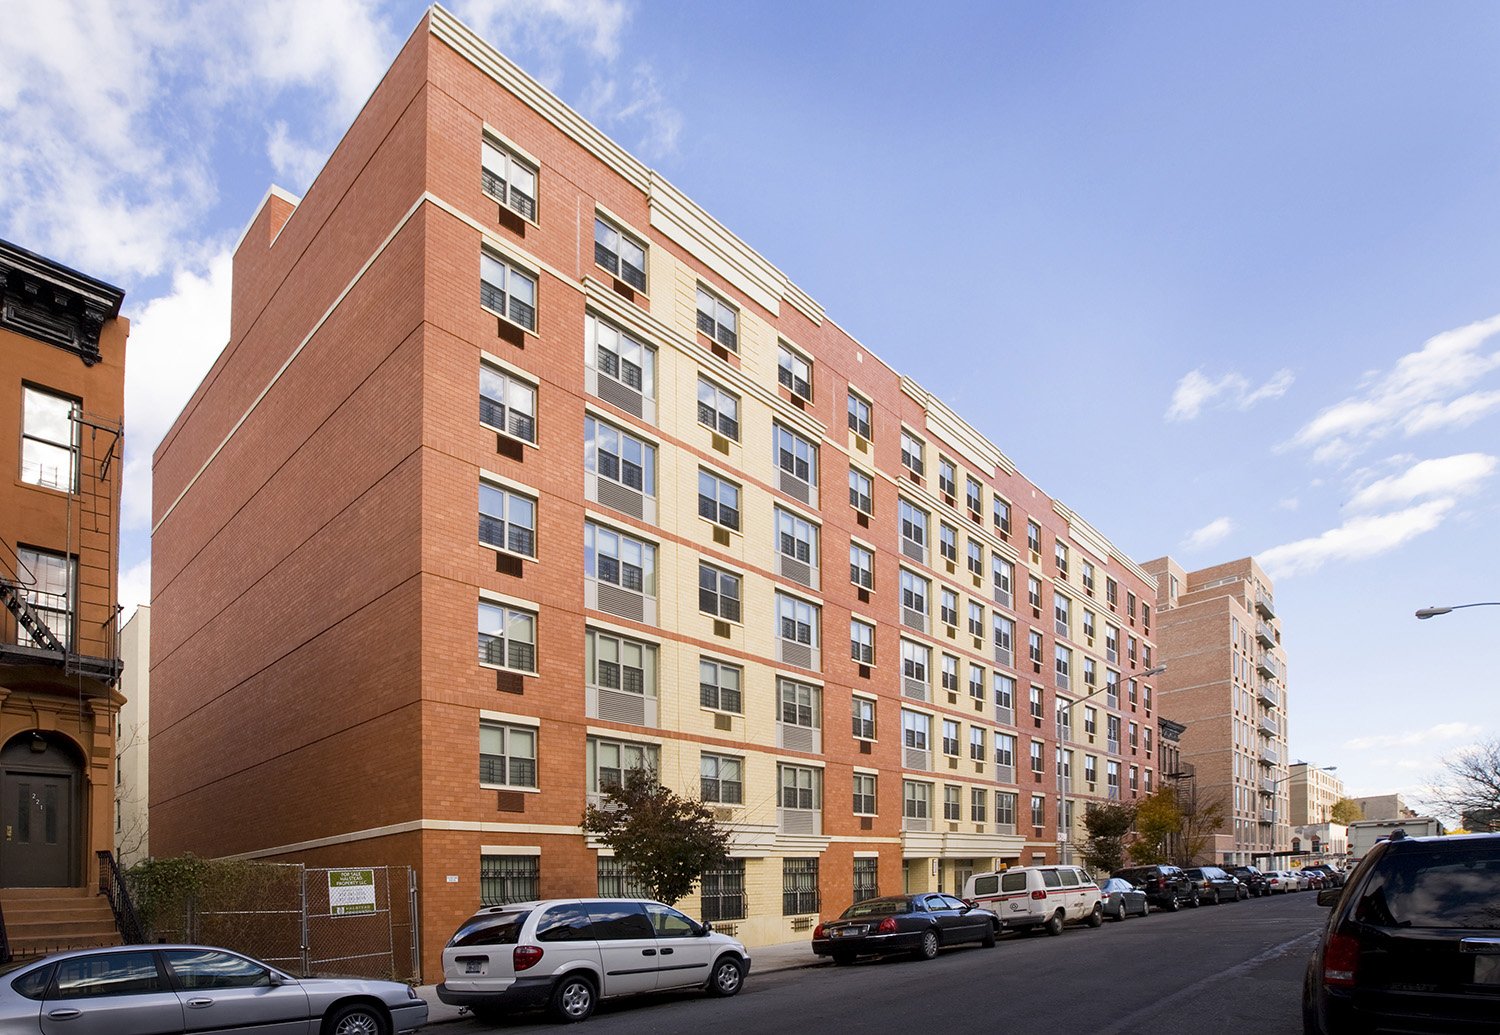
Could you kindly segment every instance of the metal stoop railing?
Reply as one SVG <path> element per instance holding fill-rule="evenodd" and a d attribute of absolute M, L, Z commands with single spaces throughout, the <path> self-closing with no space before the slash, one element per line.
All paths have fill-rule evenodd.
<path fill-rule="evenodd" d="M 117 928 L 124 944 L 140 944 L 144 942 L 144 935 L 126 884 L 111 850 L 100 850 L 96 852 L 99 864 L 99 891 L 108 901 L 114 915 Z"/>

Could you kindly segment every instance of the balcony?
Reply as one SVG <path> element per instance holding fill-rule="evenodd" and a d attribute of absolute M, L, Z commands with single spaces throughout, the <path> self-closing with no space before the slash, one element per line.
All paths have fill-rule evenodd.
<path fill-rule="evenodd" d="M 1275 814 L 1274 809 L 1262 809 L 1259 814 L 1259 823 L 1262 825 L 1273 825 L 1275 821 Z"/>
<path fill-rule="evenodd" d="M 1256 593 L 1255 604 L 1256 610 L 1267 618 L 1271 618 L 1275 616 L 1273 598 L 1262 590 L 1257 589 Z"/>
<path fill-rule="evenodd" d="M 1279 663 L 1270 653 L 1260 652 L 1257 656 L 1257 670 L 1264 676 L 1278 679 L 1282 679 L 1282 671 Z"/>
<path fill-rule="evenodd" d="M 1275 748 L 1265 747 L 1259 750 L 1258 760 L 1261 765 L 1269 767 L 1273 767 L 1279 765 L 1281 760 L 1279 753 Z"/>
<path fill-rule="evenodd" d="M 1276 688 L 1266 683 L 1260 683 L 1257 688 L 1257 693 L 1260 701 L 1270 707 L 1280 707 L 1281 701 L 1280 695 Z"/>
<path fill-rule="evenodd" d="M 1262 777 L 1259 782 L 1259 792 L 1266 795 L 1274 795 L 1277 785 L 1276 781 L 1269 777 Z"/>
<path fill-rule="evenodd" d="M 1275 718 L 1268 716 L 1264 716 L 1259 721 L 1259 727 L 1260 731 L 1263 735 L 1276 736 L 1280 734 L 1280 725 Z"/>
<path fill-rule="evenodd" d="M 1276 642 L 1274 630 L 1266 621 L 1257 621 L 1256 626 L 1256 636 L 1259 643 L 1266 647 L 1270 647 L 1274 646 Z"/>

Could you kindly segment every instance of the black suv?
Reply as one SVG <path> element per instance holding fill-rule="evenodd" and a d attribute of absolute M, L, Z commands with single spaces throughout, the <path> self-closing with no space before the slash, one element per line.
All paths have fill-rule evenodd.
<path fill-rule="evenodd" d="M 1500 834 L 1409 838 L 1400 831 L 1373 847 L 1342 889 L 1320 891 L 1317 903 L 1334 907 L 1305 976 L 1303 1004 L 1304 1028 L 1308 1034 L 1382 1030 L 1465 1032 L 1494 1031 L 1500 1012 L 1500 841 Z"/>
<path fill-rule="evenodd" d="M 1179 867 L 1168 865 L 1150 865 L 1127 868 L 1114 871 L 1111 876 L 1124 879 L 1146 892 L 1148 903 L 1166 911 L 1176 911 L 1183 905 L 1195 907 L 1200 903 L 1196 886 Z"/>
<path fill-rule="evenodd" d="M 1303 873 L 1318 873 L 1323 877 L 1327 888 L 1339 888 L 1344 884 L 1345 876 L 1342 872 L 1326 864 L 1319 864 L 1314 866 L 1304 867 Z"/>
<path fill-rule="evenodd" d="M 1199 900 L 1217 905 L 1226 901 L 1235 902 L 1246 896 L 1242 890 L 1242 885 L 1226 871 L 1216 866 L 1204 866 L 1187 869 L 1184 873 L 1197 885 Z"/>
<path fill-rule="evenodd" d="M 1265 875 L 1254 866 L 1239 866 L 1230 868 L 1229 872 L 1238 879 L 1248 890 L 1252 897 L 1258 897 L 1270 894 L 1269 883 Z"/>

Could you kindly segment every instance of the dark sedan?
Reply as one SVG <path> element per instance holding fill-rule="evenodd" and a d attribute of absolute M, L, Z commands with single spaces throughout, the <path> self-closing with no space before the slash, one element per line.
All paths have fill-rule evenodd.
<path fill-rule="evenodd" d="M 813 932 L 812 947 L 815 955 L 831 957 L 838 964 L 852 963 L 860 955 L 882 955 L 905 952 L 924 960 L 935 958 L 941 947 L 974 940 L 986 947 L 993 947 L 1000 925 L 997 916 L 989 910 L 970 906 L 955 897 L 940 893 L 877 897 L 851 905 L 838 919 L 820 923 Z"/>
<path fill-rule="evenodd" d="M 1149 912 L 1149 902 L 1145 892 L 1124 879 L 1112 877 L 1098 881 L 1104 917 L 1123 922 L 1129 915 L 1147 916 Z"/>

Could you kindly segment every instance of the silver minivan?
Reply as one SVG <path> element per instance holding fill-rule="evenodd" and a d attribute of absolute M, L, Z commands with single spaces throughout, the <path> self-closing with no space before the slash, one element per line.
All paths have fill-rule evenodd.
<path fill-rule="evenodd" d="M 526 902 L 481 909 L 461 925 L 442 953 L 444 980 L 436 990 L 441 1002 L 468 1007 L 480 1020 L 495 1020 L 513 1011 L 546 1006 L 562 1022 L 577 1022 L 589 1017 L 599 999 L 670 989 L 700 987 L 719 997 L 738 993 L 750 969 L 750 955 L 743 944 L 659 902 L 634 899 L 570 899 Z"/>

